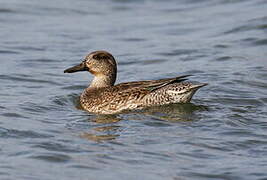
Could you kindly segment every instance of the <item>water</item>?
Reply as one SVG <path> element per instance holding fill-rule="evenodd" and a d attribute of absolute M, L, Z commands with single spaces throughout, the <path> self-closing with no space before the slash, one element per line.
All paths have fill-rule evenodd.
<path fill-rule="evenodd" d="M 179 1 L 139 0 L 106 0 L 102 1 L 68 0 L 40 1 L 28 0 L 0 0 L 0 55 L 1 59 L 0 74 L 0 180 L 25 179 L 29 180 L 80 179 L 207 179 L 267 179 L 267 58 L 267 0 L 247 0 L 239 1 L 221 0 L 213 1 L 183 0 Z M 118 82 L 164 78 L 193 73 L 191 80 L 210 83 L 196 94 L 191 104 L 166 106 L 145 111 L 111 116 L 97 116 L 78 109 L 77 98 L 92 78 L 88 73 L 64 74 L 63 70 L 80 62 L 87 53 L 101 49 L 107 50 L 115 56 L 118 62 Z"/>

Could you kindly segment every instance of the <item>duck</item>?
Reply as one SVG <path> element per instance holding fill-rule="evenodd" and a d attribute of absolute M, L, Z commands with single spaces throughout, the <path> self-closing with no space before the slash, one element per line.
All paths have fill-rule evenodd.
<path fill-rule="evenodd" d="M 64 73 L 73 73 L 81 71 L 89 71 L 94 77 L 90 84 L 82 93 L 79 98 L 80 106 L 85 110 L 91 113 L 98 114 L 117 114 L 125 111 L 138 110 L 144 109 L 149 107 L 180 103 L 189 103 L 197 90 L 207 85 L 207 83 L 194 83 L 186 81 L 190 75 L 186 75 L 156 80 L 135 81 L 120 83 L 115 85 L 117 74 L 117 64 L 113 55 L 106 51 L 101 50 L 89 53 L 80 64 L 77 65 L 64 70 Z"/>

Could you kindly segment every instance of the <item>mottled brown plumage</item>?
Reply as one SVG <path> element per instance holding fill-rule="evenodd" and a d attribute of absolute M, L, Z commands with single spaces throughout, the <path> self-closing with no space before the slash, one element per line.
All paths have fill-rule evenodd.
<path fill-rule="evenodd" d="M 174 103 L 185 103 L 189 102 L 196 91 L 207 84 L 195 84 L 188 82 L 184 82 L 189 75 L 157 80 L 128 82 L 115 85 L 114 84 L 116 80 L 117 70 L 116 62 L 113 56 L 109 53 L 105 51 L 96 51 L 87 55 L 84 61 L 80 64 L 64 71 L 66 73 L 71 73 L 79 71 L 88 71 L 94 75 L 94 78 L 89 87 L 84 90 L 80 97 L 81 106 L 86 110 L 90 112 L 102 114 L 111 114 L 118 113 L 124 110 L 129 110 L 140 109 L 152 106 L 162 105 Z"/>

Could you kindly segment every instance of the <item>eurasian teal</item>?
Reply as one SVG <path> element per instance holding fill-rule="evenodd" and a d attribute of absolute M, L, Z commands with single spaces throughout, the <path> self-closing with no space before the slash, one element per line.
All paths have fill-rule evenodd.
<path fill-rule="evenodd" d="M 175 77 L 157 80 L 139 81 L 130 82 L 114 85 L 116 80 L 117 70 L 117 65 L 114 57 L 109 53 L 105 51 L 96 51 L 87 55 L 82 63 L 76 66 L 66 69 L 63 73 L 73 73 L 79 71 L 88 71 L 95 76 L 94 78 L 89 86 L 83 92 L 80 97 L 80 103 L 83 109 L 93 113 L 104 114 L 112 114 L 121 112 L 125 110 L 129 110 L 142 109 L 147 107 L 163 105 L 175 103 L 188 103 L 197 90 L 202 87 L 208 85 L 205 83 L 199 83 L 197 84 L 189 82 L 184 82 L 189 75 Z"/>

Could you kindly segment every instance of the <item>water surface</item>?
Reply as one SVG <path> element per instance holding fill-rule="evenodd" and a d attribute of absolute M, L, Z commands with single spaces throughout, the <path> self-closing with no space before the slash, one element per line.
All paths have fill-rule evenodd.
<path fill-rule="evenodd" d="M 219 179 L 267 179 L 267 70 L 267 12 L 267 0 L 252 0 L 235 1 L 225 0 L 211 1 L 183 0 L 179 1 L 139 0 L 111 0 L 97 1 L 71 0 L 39 1 L 30 0 L 24 1 L 15 0 L 5 1 L 1 0 L 0 5 L 0 55 L 1 59 L 0 78 L 0 179 L 30 179 L 34 180 L 73 179 Z M 64 74 L 63 70 L 80 62 L 86 54 L 99 49 L 107 50 L 115 56 L 118 62 L 118 82 L 164 78 L 193 73 L 191 80 L 210 83 L 195 95 L 192 103 L 183 105 L 174 105 L 150 109 L 146 111 L 107 116 L 90 114 L 78 108 L 77 100 L 79 95 L 93 77 L 86 73 Z"/>

